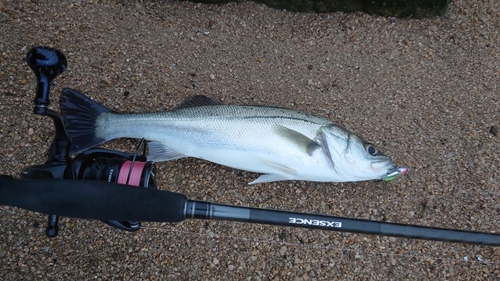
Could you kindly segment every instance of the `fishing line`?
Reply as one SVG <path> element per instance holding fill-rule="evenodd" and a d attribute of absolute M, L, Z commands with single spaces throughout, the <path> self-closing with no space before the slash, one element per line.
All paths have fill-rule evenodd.
<path fill-rule="evenodd" d="M 140 186 L 142 177 L 146 163 L 141 161 L 136 162 L 137 155 L 139 150 L 145 139 L 143 137 L 137 146 L 133 156 L 132 161 L 128 160 L 122 163 L 118 176 L 117 183 L 130 185 L 135 186 Z M 144 156 L 146 149 L 144 145 Z M 125 172 L 128 170 L 128 173 Z"/>
<path fill-rule="evenodd" d="M 137 162 L 126 160 L 128 161 L 123 162 L 122 166 L 120 167 L 120 171 L 118 177 L 117 183 L 130 185 L 135 186 L 139 186 L 143 172 L 145 165 L 146 167 L 146 162 Z"/>
<path fill-rule="evenodd" d="M 201 237 L 205 237 L 209 239 L 218 239 L 216 240 L 232 239 L 257 244 L 261 243 L 281 245 L 313 249 L 334 250 L 340 252 L 341 258 L 344 256 L 344 252 L 359 253 L 368 253 L 368 251 L 362 251 L 362 250 L 333 246 L 328 246 L 306 243 L 296 243 L 281 241 L 263 240 L 255 238 L 240 237 L 229 235 L 209 234 L 191 231 L 169 229 L 165 227 L 142 226 L 141 229 L 145 230 L 169 232 L 181 235 L 192 235 Z M 407 253 L 405 255 L 404 251 L 400 250 L 403 253 L 398 253 L 379 251 L 370 252 L 376 255 L 383 256 L 385 255 L 389 257 L 400 259 L 405 258 L 420 262 L 431 261 L 441 261 L 443 265 L 448 265 L 443 262 L 469 264 L 500 265 L 500 261 L 493 261 L 485 259 L 477 254 L 474 253 L 475 257 L 464 256 L 461 258 L 442 258 L 425 255 L 418 255 Z"/>

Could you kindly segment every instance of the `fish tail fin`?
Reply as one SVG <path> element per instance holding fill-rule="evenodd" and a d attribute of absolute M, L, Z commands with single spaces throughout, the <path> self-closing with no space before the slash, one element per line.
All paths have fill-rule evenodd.
<path fill-rule="evenodd" d="M 97 126 L 96 122 L 99 115 L 103 113 L 112 112 L 112 110 L 106 107 L 101 105 L 75 90 L 68 88 L 64 88 L 60 97 L 60 109 L 64 122 L 66 130 L 72 140 L 70 149 L 70 153 L 76 153 L 98 145 L 109 140 L 96 135 Z"/>

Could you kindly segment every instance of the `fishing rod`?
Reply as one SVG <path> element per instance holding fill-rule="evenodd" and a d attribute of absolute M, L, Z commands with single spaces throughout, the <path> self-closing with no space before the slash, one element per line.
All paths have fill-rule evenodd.
<path fill-rule="evenodd" d="M 374 221 L 316 214 L 228 205 L 190 199 L 183 194 L 153 189 L 139 188 L 133 186 L 94 180 L 30 180 L 16 179 L 3 175 L 0 179 L 0 205 L 10 205 L 36 212 L 86 219 L 127 221 L 178 222 L 188 219 L 221 220 L 305 228 L 376 235 L 472 244 L 500 246 L 500 234 L 467 231 Z"/>
<path fill-rule="evenodd" d="M 28 167 L 21 173 L 21 179 L 0 175 L 0 204 L 18 207 L 32 211 L 49 214 L 46 235 L 54 238 L 58 232 L 58 218 L 62 216 L 100 220 L 114 227 L 128 231 L 137 231 L 141 225 L 141 221 L 160 222 L 180 222 L 187 219 L 221 220 L 264 224 L 376 235 L 487 245 L 500 246 L 500 234 L 467 231 L 374 221 L 334 216 L 228 205 L 188 199 L 185 195 L 156 189 L 155 170 L 154 163 L 146 160 L 145 151 L 139 155 L 140 143 L 135 153 L 127 153 L 106 149 L 94 148 L 79 154 L 72 159 L 69 154 L 71 140 L 66 131 L 61 117 L 55 112 L 48 109 L 50 85 L 53 80 L 67 68 L 67 58 L 58 50 L 46 47 L 34 47 L 28 53 L 26 58 L 29 66 L 34 72 L 37 79 L 34 113 L 52 118 L 55 128 L 55 137 L 50 146 L 48 159 L 45 163 Z M 401 171 L 392 171 L 396 174 L 390 176 L 394 176 Z"/>

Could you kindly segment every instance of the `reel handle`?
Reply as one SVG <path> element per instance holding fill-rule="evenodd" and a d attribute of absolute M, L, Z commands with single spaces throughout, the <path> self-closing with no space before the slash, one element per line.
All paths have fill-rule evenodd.
<path fill-rule="evenodd" d="M 29 50 L 26 56 L 27 63 L 34 73 L 37 80 L 34 103 L 34 113 L 40 115 L 46 115 L 53 119 L 56 130 L 56 135 L 51 146 L 51 150 L 49 153 L 49 159 L 44 165 L 38 165 L 25 169 L 21 177 L 26 178 L 39 179 L 44 178 L 55 179 L 62 178 L 66 164 L 70 161 L 69 152 L 70 139 L 66 132 L 62 121 L 60 117 L 57 113 L 50 110 L 46 107 L 50 104 L 49 94 L 50 96 L 50 85 L 55 78 L 67 69 L 67 60 L 65 55 L 58 50 L 50 47 L 36 46 Z M 45 234 L 49 237 L 55 237 L 58 232 L 58 215 L 49 215 Z"/>
<path fill-rule="evenodd" d="M 49 97 L 50 91 L 50 85 L 56 77 L 66 70 L 67 64 L 67 60 L 64 54 L 58 50 L 53 48 L 37 46 L 32 48 L 27 54 L 26 59 L 28 66 L 34 71 L 37 81 L 36 95 L 34 101 L 35 105 L 33 113 L 45 115 L 47 112 L 47 107 L 50 103 Z"/>

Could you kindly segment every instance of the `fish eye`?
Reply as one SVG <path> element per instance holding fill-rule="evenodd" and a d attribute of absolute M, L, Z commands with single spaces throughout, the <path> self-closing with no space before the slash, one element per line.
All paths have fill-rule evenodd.
<path fill-rule="evenodd" d="M 374 156 L 380 153 L 379 152 L 378 150 L 373 144 L 369 143 L 365 143 L 364 145 L 365 149 L 370 155 Z"/>

